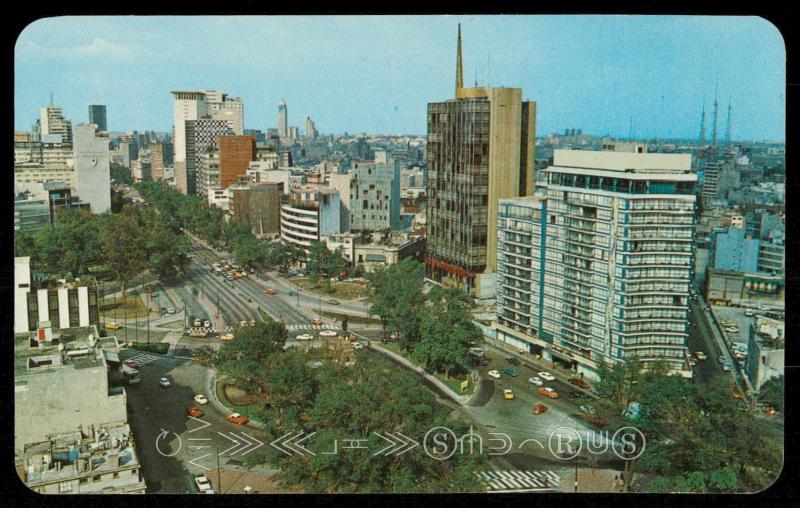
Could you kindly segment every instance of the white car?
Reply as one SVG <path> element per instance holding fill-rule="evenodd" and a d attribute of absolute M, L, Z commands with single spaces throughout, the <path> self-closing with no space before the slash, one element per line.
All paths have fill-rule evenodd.
<path fill-rule="evenodd" d="M 167 313 L 170 314 L 175 314 L 176 312 L 175 308 L 170 307 L 170 308 L 167 309 Z"/>
<path fill-rule="evenodd" d="M 211 326 L 211 322 L 209 320 L 205 320 L 203 323 L 203 326 L 207 328 L 210 328 Z"/>
<path fill-rule="evenodd" d="M 364 347 L 361 343 L 357 342 L 356 342 L 354 343 L 353 344 L 353 349 L 354 349 L 358 350 L 363 348 Z"/>
<path fill-rule="evenodd" d="M 199 404 L 204 405 L 208 403 L 208 400 L 205 395 L 201 394 L 197 394 L 199 395 L 195 395 L 194 400 L 196 402 Z"/>
<path fill-rule="evenodd" d="M 496 370 L 491 370 L 487 372 L 488 376 L 489 376 L 495 379 L 500 379 L 501 377 L 500 373 Z"/>
<path fill-rule="evenodd" d="M 314 336 L 310 334 L 303 334 L 296 336 L 296 340 L 299 341 L 313 340 L 314 338 Z"/>
<path fill-rule="evenodd" d="M 159 381 L 159 385 L 164 388 L 167 388 L 171 386 L 171 384 L 169 380 L 165 377 L 161 377 Z"/>
<path fill-rule="evenodd" d="M 205 475 L 197 475 L 194 479 L 197 486 L 200 492 L 204 494 L 214 494 L 214 491 L 208 479 Z"/>
<path fill-rule="evenodd" d="M 527 380 L 534 385 L 538 386 L 542 386 L 543 385 L 543 381 L 540 378 L 536 377 L 531 377 Z"/>
<path fill-rule="evenodd" d="M 537 375 L 541 378 L 547 381 L 554 381 L 555 377 L 551 374 L 547 372 L 539 372 Z"/>
<path fill-rule="evenodd" d="M 319 336 L 322 337 L 335 337 L 339 334 L 338 333 L 332 330 L 324 330 L 320 332 L 319 331 Z"/>

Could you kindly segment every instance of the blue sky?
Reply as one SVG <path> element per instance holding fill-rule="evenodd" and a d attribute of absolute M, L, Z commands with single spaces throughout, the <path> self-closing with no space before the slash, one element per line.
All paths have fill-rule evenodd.
<path fill-rule="evenodd" d="M 15 49 L 15 130 L 28 130 L 51 93 L 75 124 L 88 120 L 87 104 L 107 103 L 109 130 L 171 130 L 171 89 L 220 89 L 245 100 L 245 127 L 265 130 L 276 126 L 278 101 L 284 96 L 289 108 L 289 124 L 304 127 L 305 116 L 311 115 L 322 134 L 350 132 L 426 134 L 426 103 L 453 98 L 457 22 L 462 22 L 465 85 L 480 84 L 521 87 L 525 97 L 538 103 L 537 136 L 579 127 L 586 133 L 628 136 L 632 116 L 634 137 L 697 137 L 704 94 L 709 137 L 715 82 L 720 92 L 719 136 L 724 135 L 728 97 L 733 101 L 733 138 L 783 140 L 785 135 L 785 50 L 781 34 L 767 20 L 753 17 L 624 16 L 397 16 L 177 17 L 52 17 L 34 22 L 21 33 Z"/>

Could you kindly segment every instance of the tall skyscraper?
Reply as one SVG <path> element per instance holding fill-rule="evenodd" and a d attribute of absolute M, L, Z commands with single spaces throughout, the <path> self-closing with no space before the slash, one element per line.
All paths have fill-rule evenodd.
<path fill-rule="evenodd" d="M 427 187 L 428 216 L 427 221 L 427 273 L 432 280 L 448 285 L 457 285 L 478 298 L 493 297 L 493 273 L 496 269 L 496 215 L 498 199 L 532 194 L 534 185 L 535 127 L 536 102 L 522 100 L 521 88 L 463 87 L 460 35 L 459 27 L 456 72 L 456 97 L 452 100 L 428 104 Z"/>
<path fill-rule="evenodd" d="M 204 91 L 209 114 L 212 119 L 226 121 L 235 135 L 243 135 L 244 131 L 243 120 L 243 111 L 244 107 L 242 98 L 230 98 L 226 92 L 210 90 Z"/>
<path fill-rule="evenodd" d="M 48 135 L 56 135 L 60 136 L 60 141 L 51 140 L 50 142 L 59 142 L 65 144 L 72 144 L 73 140 L 72 125 L 70 120 L 64 118 L 61 107 L 54 105 L 51 98 L 51 104 L 40 109 L 40 118 L 39 123 L 42 140 Z"/>
<path fill-rule="evenodd" d="M 555 150 L 553 165 L 543 170 L 543 179 L 533 196 L 500 200 L 497 243 L 499 252 L 496 327 L 498 339 L 595 378 L 601 362 L 614 363 L 633 356 L 646 363 L 663 360 L 676 372 L 689 375 L 687 350 L 689 289 L 692 277 L 697 175 L 691 172 L 691 155 Z"/>
<path fill-rule="evenodd" d="M 281 142 L 285 142 L 286 139 L 288 139 L 288 109 L 286 104 L 283 98 L 282 98 L 279 105 L 278 112 L 278 135 Z"/>
<path fill-rule="evenodd" d="M 317 138 L 318 133 L 316 129 L 315 125 L 311 117 L 307 117 L 305 124 L 305 137 L 312 140 Z"/>
<path fill-rule="evenodd" d="M 106 105 L 89 105 L 88 107 L 89 123 L 98 125 L 98 130 L 104 132 L 108 132 L 107 119 L 107 110 Z"/>
<path fill-rule="evenodd" d="M 76 187 L 77 194 L 83 202 L 89 203 L 92 212 L 98 214 L 103 213 L 111 209 L 110 161 L 109 140 L 107 132 L 99 132 L 95 124 L 79 124 L 75 129 L 74 150 L 74 164 Z"/>

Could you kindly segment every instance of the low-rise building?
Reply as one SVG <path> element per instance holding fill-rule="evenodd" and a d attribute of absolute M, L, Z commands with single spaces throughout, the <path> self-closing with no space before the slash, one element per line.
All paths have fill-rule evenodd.
<path fill-rule="evenodd" d="M 762 386 L 767 380 L 784 374 L 785 346 L 785 330 L 783 321 L 757 315 L 755 324 L 751 326 L 748 344 L 748 357 L 745 371 L 754 390 L 760 390 Z"/>
<path fill-rule="evenodd" d="M 784 302 L 785 281 L 783 275 L 774 275 L 759 273 L 748 273 L 720 270 L 709 270 L 706 285 L 706 301 L 726 305 L 765 300 Z"/>
<path fill-rule="evenodd" d="M 298 245 L 308 251 L 312 242 L 320 242 L 322 235 L 341 232 L 341 208 L 339 192 L 333 189 L 304 187 L 291 190 L 289 194 L 288 203 L 281 205 L 281 241 L 286 244 Z"/>
<path fill-rule="evenodd" d="M 341 248 L 345 258 L 352 266 L 362 266 L 366 272 L 372 272 L 377 265 L 388 266 L 409 258 L 420 262 L 424 261 L 425 242 L 424 235 L 412 235 L 407 233 L 391 231 L 393 232 L 357 233 L 323 235 L 323 239 L 329 250 L 336 250 Z"/>

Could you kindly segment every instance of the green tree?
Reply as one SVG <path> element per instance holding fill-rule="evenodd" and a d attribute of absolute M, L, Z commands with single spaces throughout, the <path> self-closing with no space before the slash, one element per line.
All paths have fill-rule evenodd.
<path fill-rule="evenodd" d="M 133 184 L 133 181 L 130 169 L 126 168 L 126 167 L 114 162 L 110 162 L 110 178 L 119 182 L 129 185 Z"/>
<path fill-rule="evenodd" d="M 346 262 L 343 257 L 341 249 L 334 251 L 329 250 L 324 242 L 312 242 L 309 251 L 307 259 L 307 269 L 309 277 L 313 280 L 324 279 L 329 279 L 336 276 L 346 268 Z"/>
<path fill-rule="evenodd" d="M 419 361 L 423 361 L 437 370 L 443 368 L 448 378 L 452 368 L 463 366 L 467 364 L 469 348 L 482 341 L 482 333 L 473 322 L 469 309 L 469 299 L 462 290 L 455 288 L 444 289 L 437 286 L 430 291 L 428 298 L 430 305 L 424 309 L 424 314 L 421 321 L 421 340 L 414 348 L 413 357 Z"/>
<path fill-rule="evenodd" d="M 419 341 L 420 333 L 420 325 L 425 299 L 423 295 L 424 266 L 420 263 L 410 259 L 406 259 L 387 267 L 379 266 L 366 276 L 369 283 L 370 303 L 370 314 L 379 316 L 383 326 L 385 338 L 388 328 L 399 333 L 402 347 L 408 351 L 412 350 L 415 344 Z"/>
<path fill-rule="evenodd" d="M 98 239 L 99 227 L 103 220 L 103 216 L 93 216 L 89 211 L 73 209 L 66 209 L 59 212 L 52 227 L 41 230 L 36 236 L 34 241 L 38 254 L 37 259 L 42 265 L 36 268 L 53 275 L 62 276 L 69 274 L 76 276 L 86 273 L 89 267 L 99 260 L 101 251 Z"/>
<path fill-rule="evenodd" d="M 712 489 L 722 492 L 731 492 L 736 491 L 739 487 L 739 482 L 735 471 L 731 467 L 727 466 L 721 469 L 713 471 L 710 476 L 709 484 Z"/>
<path fill-rule="evenodd" d="M 703 471 L 694 471 L 677 476 L 675 482 L 676 488 L 678 492 L 693 493 L 703 493 L 707 492 L 706 475 Z"/>
<path fill-rule="evenodd" d="M 101 228 L 100 239 L 104 261 L 120 282 L 123 298 L 125 298 L 127 286 L 131 280 L 146 268 L 147 264 L 146 238 L 148 233 L 143 228 L 135 211 L 132 207 L 126 206 L 117 214 L 106 217 Z"/>
<path fill-rule="evenodd" d="M 126 204 L 131 204 L 131 200 L 125 197 L 124 192 L 113 189 L 111 191 L 111 213 L 118 213 L 122 208 Z"/>
<path fill-rule="evenodd" d="M 769 379 L 762 385 L 760 392 L 760 401 L 775 408 L 780 411 L 784 411 L 784 402 L 785 398 L 784 391 L 784 376 L 780 375 Z"/>
<path fill-rule="evenodd" d="M 246 266 L 251 266 L 262 261 L 264 256 L 259 241 L 251 234 L 237 236 L 232 245 L 232 249 L 236 263 Z"/>
<path fill-rule="evenodd" d="M 254 326 L 240 327 L 235 331 L 233 340 L 224 343 L 219 350 L 217 357 L 217 365 L 220 370 L 237 380 L 242 387 L 249 390 L 255 389 L 254 381 L 262 378 L 267 362 L 271 355 L 282 353 L 288 334 L 285 324 L 272 320 L 257 322 Z"/>

